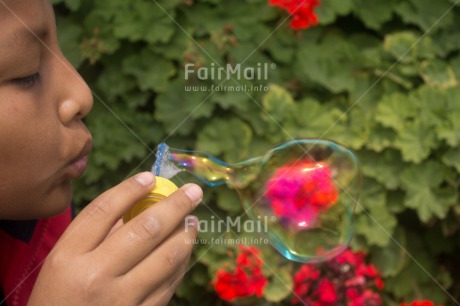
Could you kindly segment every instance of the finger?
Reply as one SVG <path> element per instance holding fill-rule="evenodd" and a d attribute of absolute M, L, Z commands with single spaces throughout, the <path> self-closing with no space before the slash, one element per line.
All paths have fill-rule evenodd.
<path fill-rule="evenodd" d="M 74 252 L 87 252 L 92 250 L 98 246 L 107 236 L 116 221 L 135 203 L 147 195 L 150 190 L 154 187 L 154 175 L 149 172 L 144 172 L 130 178 L 102 194 L 87 206 L 76 218 L 65 232 L 61 240 L 68 240 L 67 243 L 71 245 Z"/>
<path fill-rule="evenodd" d="M 123 226 L 123 220 L 121 219 L 119 219 L 116 224 L 112 227 L 107 235 L 107 237 L 109 237 L 120 228 Z"/>
<path fill-rule="evenodd" d="M 151 305 L 168 305 L 168 304 L 175 292 L 178 286 L 189 269 L 190 254 L 186 260 L 185 260 L 180 269 L 161 285 L 151 294 L 140 303 L 140 305 L 150 306 Z"/>
<path fill-rule="evenodd" d="M 120 277 L 125 286 L 131 286 L 137 288 L 140 300 L 152 293 L 152 288 L 157 288 L 168 283 L 172 276 L 182 269 L 184 264 L 188 262 L 193 247 L 193 243 L 188 243 L 189 240 L 195 238 L 197 234 L 197 229 L 193 226 L 189 226 L 187 231 L 182 225 L 166 240 L 147 257 L 126 274 Z M 150 272 L 155 268 L 155 273 Z"/>
<path fill-rule="evenodd" d="M 187 184 L 175 192 L 170 196 L 153 205 L 131 220 L 105 240 L 95 252 L 98 252 L 101 258 L 106 258 L 106 254 L 110 254 L 110 261 L 105 262 L 113 267 L 111 267 L 113 275 L 121 275 L 127 272 L 144 258 L 179 226 L 183 226 L 185 222 L 190 223 L 190 218 L 184 219 L 197 205 L 201 201 L 202 195 L 202 191 L 200 187 L 194 184 Z"/>

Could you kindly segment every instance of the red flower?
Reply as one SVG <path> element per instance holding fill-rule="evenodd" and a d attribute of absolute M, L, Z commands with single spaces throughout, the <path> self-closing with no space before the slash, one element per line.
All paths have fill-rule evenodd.
<path fill-rule="evenodd" d="M 313 265 L 302 265 L 295 275 L 294 278 L 295 281 L 299 282 L 307 280 L 316 280 L 318 279 L 320 275 L 320 271 L 316 269 Z"/>
<path fill-rule="evenodd" d="M 347 249 L 336 257 L 336 261 L 340 264 L 348 264 L 354 267 L 360 266 L 364 264 L 364 256 L 365 256 L 363 252 L 352 252 L 351 250 Z"/>
<path fill-rule="evenodd" d="M 261 252 L 257 249 L 253 247 L 238 246 L 241 252 L 236 259 L 236 267 L 234 272 L 231 272 L 219 269 L 216 274 L 216 280 L 213 284 L 216 291 L 221 298 L 228 301 L 231 301 L 237 298 L 247 297 L 255 295 L 261 297 L 264 289 L 268 282 L 268 281 L 264 276 L 261 269 L 263 262 L 257 255 Z"/>
<path fill-rule="evenodd" d="M 350 288 L 346 290 L 346 296 L 349 300 L 353 300 L 357 298 L 359 295 L 359 294 L 356 288 Z"/>
<path fill-rule="evenodd" d="M 358 267 L 356 271 L 357 275 L 361 275 L 366 276 L 373 278 L 377 276 L 378 274 L 377 270 L 376 269 L 373 265 L 360 265 L 362 266 Z"/>
<path fill-rule="evenodd" d="M 216 275 L 217 279 L 214 285 L 216 291 L 222 299 L 230 301 L 238 297 L 246 296 L 250 295 L 247 289 L 246 284 L 248 280 L 248 275 L 241 268 L 237 268 L 235 272 L 231 273 L 223 270 L 218 270 Z"/>
<path fill-rule="evenodd" d="M 239 245 L 238 247 L 241 252 L 237 258 L 237 266 L 241 266 L 251 268 L 256 268 L 260 267 L 264 264 L 263 263 L 262 259 L 257 256 L 261 253 L 260 252 L 257 248 L 253 247 L 247 247 L 243 245 Z"/>
<path fill-rule="evenodd" d="M 384 286 L 384 284 L 383 280 L 379 277 L 375 279 L 375 286 L 380 290 L 382 290 Z"/>
<path fill-rule="evenodd" d="M 319 5 L 319 0 L 270 0 L 269 3 L 273 6 L 278 6 L 286 10 L 292 17 L 290 25 L 294 30 L 305 29 L 318 23 L 318 19 L 314 12 L 314 8 Z"/>
<path fill-rule="evenodd" d="M 400 305 L 402 306 L 435 306 L 434 302 L 427 300 L 417 300 L 410 303 L 411 304 L 403 303 Z"/>
<path fill-rule="evenodd" d="M 314 280 L 315 281 L 320 277 L 320 271 L 316 269 L 313 265 L 302 265 L 300 269 L 296 273 L 294 276 L 294 291 L 295 295 L 291 302 L 296 303 L 300 301 L 297 297 L 304 297 L 308 295 Z"/>
<path fill-rule="evenodd" d="M 377 269 L 372 264 L 366 264 L 364 253 L 360 252 L 355 253 L 350 250 L 346 250 L 340 255 L 330 260 L 324 265 L 303 265 L 296 273 L 294 277 L 294 290 L 295 296 L 291 301 L 292 304 L 303 304 L 321 306 L 343 305 L 352 306 L 378 306 L 383 303 L 379 294 L 373 290 L 376 286 L 377 290 L 383 288 L 383 282 Z"/>
<path fill-rule="evenodd" d="M 348 306 L 366 306 L 377 305 L 381 305 L 382 301 L 380 296 L 376 293 L 371 290 L 367 289 L 364 292 L 358 295 L 351 299 L 350 298 L 350 302 L 348 302 Z"/>
<path fill-rule="evenodd" d="M 326 279 L 322 279 L 317 289 L 319 301 L 323 302 L 325 304 L 333 304 L 337 302 L 337 296 L 334 285 Z"/>

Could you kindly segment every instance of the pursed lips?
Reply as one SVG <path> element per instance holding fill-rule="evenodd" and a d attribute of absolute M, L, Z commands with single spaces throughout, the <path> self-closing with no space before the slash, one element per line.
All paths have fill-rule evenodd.
<path fill-rule="evenodd" d="M 69 171 L 70 179 L 75 179 L 79 177 L 83 174 L 86 169 L 88 162 L 88 156 L 91 151 L 92 147 L 92 140 L 91 138 L 87 140 L 77 156 L 69 162 L 69 166 L 68 167 Z"/>

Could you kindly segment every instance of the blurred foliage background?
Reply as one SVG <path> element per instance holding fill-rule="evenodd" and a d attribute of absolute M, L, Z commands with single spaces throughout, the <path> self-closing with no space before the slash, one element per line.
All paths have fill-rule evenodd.
<path fill-rule="evenodd" d="M 94 108 L 87 121 L 94 137 L 94 146 L 89 169 L 76 186 L 75 201 L 80 208 L 103 191 L 137 171 L 148 170 L 154 161 L 153 148 L 164 139 L 172 147 L 207 151 L 229 162 L 239 161 L 265 152 L 277 143 L 299 137 L 328 138 L 355 150 L 362 162 L 364 176 L 362 194 L 356 214 L 352 248 L 365 250 L 385 278 L 384 304 L 388 305 L 423 297 L 448 305 L 455 303 L 448 295 L 460 299 L 460 234 L 459 178 L 460 174 L 460 30 L 460 3 L 453 0 L 323 0 L 317 11 L 319 26 L 300 31 L 291 30 L 286 13 L 268 5 L 267 0 L 136 0 L 54 0 L 62 49 L 90 85 L 95 97 Z M 269 86 L 269 92 L 189 92 L 183 89 L 187 85 L 235 85 L 234 81 L 202 81 L 195 78 L 184 80 L 184 66 L 187 62 L 202 66 L 234 64 L 256 67 L 258 63 L 274 64 L 264 85 Z M 210 283 L 218 267 L 228 259 L 233 245 L 197 245 L 193 260 L 199 261 L 186 276 L 173 303 L 179 305 L 221 305 Z M 224 188 L 206 189 L 205 205 L 196 213 L 202 218 L 210 218 L 215 213 L 220 216 L 235 216 L 242 213 L 236 194 Z M 276 303 L 289 296 L 293 283 L 286 282 L 273 287 L 257 305 Z M 293 266 L 268 247 L 263 251 L 271 257 L 272 273 L 292 274 Z M 240 80 L 239 84 L 258 85 L 262 82 Z"/>

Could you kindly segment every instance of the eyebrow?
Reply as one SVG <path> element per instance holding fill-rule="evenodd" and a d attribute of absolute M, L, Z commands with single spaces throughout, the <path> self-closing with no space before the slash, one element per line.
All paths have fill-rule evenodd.
<path fill-rule="evenodd" d="M 35 29 L 35 30 L 30 28 L 22 27 L 12 33 L 10 40 L 11 44 L 28 44 L 26 43 L 37 41 L 37 42 L 41 41 L 47 36 L 48 32 L 46 28 L 42 27 Z"/>

